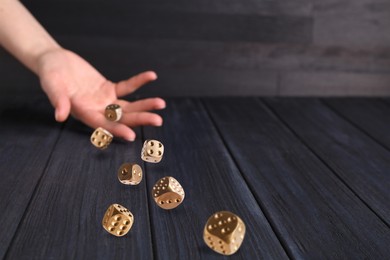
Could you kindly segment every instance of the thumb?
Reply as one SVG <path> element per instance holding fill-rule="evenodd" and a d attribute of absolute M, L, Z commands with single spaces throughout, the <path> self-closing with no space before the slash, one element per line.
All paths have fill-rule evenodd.
<path fill-rule="evenodd" d="M 66 96 L 59 96 L 56 101 L 55 104 L 55 119 L 57 122 L 61 122 L 65 121 L 68 117 L 70 113 L 71 106 L 69 98 Z"/>

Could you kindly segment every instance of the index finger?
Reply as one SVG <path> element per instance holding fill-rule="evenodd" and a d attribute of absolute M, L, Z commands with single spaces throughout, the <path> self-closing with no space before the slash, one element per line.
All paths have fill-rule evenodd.
<path fill-rule="evenodd" d="M 132 77 L 127 80 L 121 81 L 117 83 L 115 87 L 117 96 L 120 97 L 127 95 L 134 92 L 136 90 L 147 83 L 153 81 L 157 79 L 157 76 L 155 72 L 151 71 L 146 71 L 148 72 L 144 72 Z"/>

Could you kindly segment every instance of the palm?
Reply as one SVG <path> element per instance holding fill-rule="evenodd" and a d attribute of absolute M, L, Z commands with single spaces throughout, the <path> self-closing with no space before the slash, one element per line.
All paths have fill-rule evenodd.
<path fill-rule="evenodd" d="M 42 87 L 47 94 L 51 102 L 56 109 L 56 119 L 59 121 L 64 121 L 70 113 L 75 117 L 83 122 L 92 128 L 103 127 L 115 135 L 123 138 L 127 140 L 133 140 L 136 134 L 128 127 L 133 127 L 141 125 L 153 125 L 158 126 L 162 124 L 162 119 L 159 115 L 145 111 L 157 109 L 161 109 L 165 107 L 165 103 L 162 99 L 158 98 L 147 99 L 134 102 L 129 102 L 117 98 L 131 93 L 146 83 L 156 79 L 155 72 L 145 72 L 140 74 L 125 81 L 117 83 L 110 82 L 88 63 L 83 59 L 74 53 L 63 50 L 46 53 L 41 59 L 39 65 L 39 73 Z M 104 116 L 104 110 L 106 106 L 113 103 L 118 104 L 122 107 L 123 111 L 122 119 L 118 122 L 110 122 Z"/>

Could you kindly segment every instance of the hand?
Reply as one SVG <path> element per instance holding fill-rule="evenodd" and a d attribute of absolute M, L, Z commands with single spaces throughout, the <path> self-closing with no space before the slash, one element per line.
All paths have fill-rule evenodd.
<path fill-rule="evenodd" d="M 160 98 L 150 98 L 133 102 L 117 99 L 133 92 L 145 84 L 156 79 L 157 75 L 154 72 L 150 71 L 139 74 L 127 80 L 115 83 L 109 81 L 87 62 L 75 53 L 60 48 L 46 52 L 39 57 L 38 64 L 38 74 L 40 78 L 41 85 L 55 109 L 55 118 L 58 122 L 62 122 L 66 120 L 70 114 L 92 128 L 102 127 L 116 136 L 124 138 L 125 140 L 132 141 L 135 139 L 135 132 L 129 127 L 134 127 L 144 125 L 161 126 L 163 121 L 159 115 L 146 111 L 162 109 L 165 108 L 165 101 Z M 120 122 L 112 122 L 107 120 L 104 115 L 105 107 L 110 104 L 119 104 L 122 108 L 123 114 Z"/>

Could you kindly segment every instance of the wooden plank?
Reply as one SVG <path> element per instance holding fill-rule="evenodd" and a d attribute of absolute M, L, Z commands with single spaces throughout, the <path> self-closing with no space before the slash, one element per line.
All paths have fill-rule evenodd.
<path fill-rule="evenodd" d="M 124 79 L 141 71 L 153 69 L 159 74 L 159 80 L 136 93 L 145 96 L 161 95 L 166 96 L 182 96 L 195 95 L 199 96 L 238 95 L 244 96 L 257 95 L 281 95 L 294 96 L 299 95 L 332 96 L 359 95 L 374 96 L 390 94 L 388 83 L 390 79 L 390 50 L 379 49 L 363 51 L 340 48 L 295 45 L 254 43 L 163 39 L 133 39 L 99 36 L 75 36 L 63 35 L 55 38 L 64 46 L 75 51 L 90 62 L 108 78 L 114 81 Z M 0 57 L 0 70 L 3 71 L 2 80 L 7 86 L 0 89 L 0 95 L 40 91 L 38 80 L 14 59 L 8 56 Z M 35 88 L 25 88 L 34 81 Z M 91 42 L 95 43 L 91 49 Z"/>
<path fill-rule="evenodd" d="M 365 0 L 347 1 L 341 1 L 333 0 L 327 1 L 315 0 L 313 3 L 314 14 L 313 39 L 313 43 L 317 45 L 330 46 L 344 46 L 348 48 L 373 49 L 378 48 L 388 48 L 390 41 L 390 36 L 386 33 L 387 29 L 390 25 L 388 3 L 382 0 L 376 1 Z M 371 21 L 378 21 L 376 24 Z"/>
<path fill-rule="evenodd" d="M 192 68 L 252 70 L 303 70 L 315 72 L 322 71 L 365 73 L 379 74 L 390 72 L 390 49 L 382 49 L 359 50 L 337 47 L 329 47 L 294 44 L 270 44 L 247 42 L 210 41 L 170 39 L 129 39 L 125 37 L 117 38 L 100 35 L 93 36 L 56 34 L 55 37 L 61 44 L 85 57 L 94 64 L 99 64 L 99 68 L 122 66 L 138 69 L 155 67 L 162 68 Z M 6 66 L 1 66 L 0 69 L 6 69 Z M 91 49 L 91 42 L 95 43 Z"/>
<path fill-rule="evenodd" d="M 163 160 L 158 164 L 146 164 L 147 176 L 149 192 L 157 180 L 165 176 L 173 176 L 181 183 L 186 193 L 186 197 L 182 205 L 173 210 L 167 211 L 160 208 L 149 198 L 151 216 L 156 254 L 160 259 L 220 259 L 219 255 L 207 247 L 203 240 L 203 229 L 207 220 L 213 213 L 223 210 L 231 211 L 239 215 L 246 224 L 247 232 L 244 242 L 238 252 L 234 255 L 234 259 L 283 259 L 287 257 L 284 251 L 266 219 L 217 133 L 199 100 L 189 99 L 170 99 L 168 103 L 168 107 L 163 113 L 165 120 L 163 128 L 144 128 L 144 139 L 156 139 L 163 142 L 165 151 Z"/>
<path fill-rule="evenodd" d="M 61 125 L 55 123 L 54 118 L 51 112 L 50 104 L 44 99 L 30 97 L 29 100 L 17 98 L 13 98 L 6 100 L 1 99 L 0 112 L 0 137 L 1 135 L 0 147 L 0 217 L 2 225 L 0 236 L 0 259 L 3 258 L 20 223 L 23 218 L 25 211 L 45 169 L 47 162 L 59 136 Z"/>
<path fill-rule="evenodd" d="M 145 96 L 183 97 L 192 96 L 190 97 L 225 95 L 226 96 L 237 96 L 235 95 L 247 96 L 253 94 L 253 92 L 264 95 L 273 96 L 277 94 L 278 80 L 278 73 L 274 71 L 238 70 L 229 70 L 213 69 L 209 70 L 199 69 L 177 69 L 173 68 L 167 69 L 162 69 L 156 68 L 159 74 L 158 81 L 155 82 L 153 88 L 146 88 L 137 92 L 137 94 Z M 242 86 L 241 90 L 238 86 Z"/>
<path fill-rule="evenodd" d="M 164 11 L 155 11 L 145 8 L 137 8 L 133 6 L 124 7 L 122 3 L 118 5 L 106 2 L 85 3 L 81 2 L 77 3 L 77 8 L 67 2 L 54 2 L 48 1 L 31 4 L 26 3 L 29 8 L 50 32 L 71 35 L 104 35 L 112 37 L 123 37 L 137 39 L 154 39 L 158 38 L 167 39 L 200 39 L 210 41 L 220 40 L 225 41 L 243 41 L 273 43 L 310 43 L 312 39 L 313 18 L 306 16 L 285 15 L 225 14 Z"/>
<path fill-rule="evenodd" d="M 269 105 L 307 146 L 315 152 L 321 159 L 325 163 L 347 184 L 359 198 L 363 201 L 388 225 L 390 225 L 390 207 L 389 203 L 390 197 L 390 177 L 389 173 L 390 165 L 390 152 L 355 127 L 338 116 L 318 100 L 310 99 L 267 99 L 266 101 Z"/>
<path fill-rule="evenodd" d="M 307 70 L 296 70 L 283 73 L 280 80 L 280 89 L 278 95 L 285 96 L 366 96 L 379 96 L 390 95 L 390 90 L 389 85 L 390 77 L 388 73 L 365 73 L 360 71 L 356 72 L 315 71 Z"/>
<path fill-rule="evenodd" d="M 337 113 L 362 130 L 372 138 L 390 150 L 390 107 L 381 100 L 377 99 L 359 98 L 339 98 L 335 99 L 324 99 L 325 103 L 333 109 Z"/>
<path fill-rule="evenodd" d="M 264 1 L 250 0 L 237 1 L 233 0 L 216 0 L 211 2 L 207 0 L 188 1 L 172 0 L 160 1 L 158 0 L 136 1 L 111 0 L 110 5 L 117 9 L 137 10 L 142 9 L 157 12 L 173 12 L 209 13 L 216 14 L 222 13 L 225 14 L 249 14 L 272 15 L 310 15 L 312 10 L 312 1 L 308 0 L 298 0 L 291 2 L 286 2 L 282 0 L 275 0 L 271 2 Z M 106 1 L 100 0 L 55 0 L 55 3 L 67 3 L 76 9 L 80 3 L 88 4 L 92 7 Z M 33 7 L 38 3 L 51 3 L 47 0 L 37 0 L 33 2 L 29 1 L 23 0 L 27 6 Z M 114 16 L 117 12 L 109 12 L 109 14 Z"/>
<path fill-rule="evenodd" d="M 125 162 L 141 162 L 140 153 L 141 143 L 139 138 L 132 144 L 114 140 L 106 150 L 101 151 L 92 146 L 89 140 L 92 131 L 79 123 L 72 120 L 63 131 L 40 185 L 7 255 L 11 259 L 30 258 L 51 259 L 56 258 L 74 259 L 149 259 L 153 257 L 146 195 L 145 180 L 139 186 L 129 186 L 121 184 L 117 178 L 117 171 L 120 165 Z M 114 203 L 118 203 L 126 207 L 134 214 L 135 220 L 132 228 L 126 236 L 119 238 L 108 234 L 103 228 L 101 222 L 104 214 L 109 205 Z"/>
<path fill-rule="evenodd" d="M 219 131 L 258 201 L 262 202 L 264 211 L 271 220 L 275 230 L 283 242 L 284 247 L 288 249 L 290 257 L 300 259 L 336 259 L 386 258 L 390 253 L 388 246 L 390 242 L 390 235 L 389 228 L 363 203 L 308 149 L 263 105 L 257 99 L 241 98 L 227 99 L 206 99 L 205 103 Z"/>

